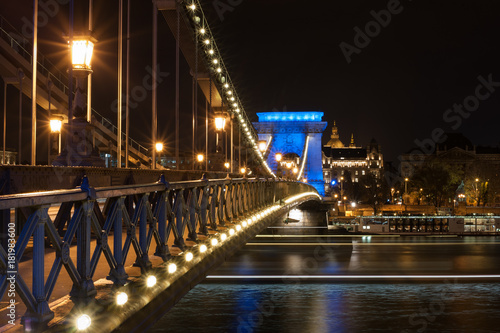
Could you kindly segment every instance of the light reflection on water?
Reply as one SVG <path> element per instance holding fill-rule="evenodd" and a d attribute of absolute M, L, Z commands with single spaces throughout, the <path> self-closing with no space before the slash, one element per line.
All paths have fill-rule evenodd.
<path fill-rule="evenodd" d="M 440 283 L 388 284 L 201 284 L 185 295 L 183 299 L 152 328 L 151 332 L 336 332 L 498 332 L 498 325 L 496 321 L 500 316 L 500 288 L 499 284 L 481 283 L 456 283 L 452 281 L 443 281 Z"/>

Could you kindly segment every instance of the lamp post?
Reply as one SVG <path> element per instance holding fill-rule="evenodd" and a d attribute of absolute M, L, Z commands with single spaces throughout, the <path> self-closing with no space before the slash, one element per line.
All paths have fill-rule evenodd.
<path fill-rule="evenodd" d="M 406 206 L 407 203 L 407 185 L 409 180 L 410 179 L 406 177 L 404 180 L 405 182 L 405 188 L 403 202 Z"/>
<path fill-rule="evenodd" d="M 51 133 L 57 133 L 58 135 L 58 154 L 62 153 L 61 152 L 61 138 L 62 120 L 60 119 L 51 119 L 50 122 L 50 129 Z"/>
<path fill-rule="evenodd" d="M 197 160 L 199 164 L 199 169 L 202 170 L 202 164 L 204 160 L 204 155 L 202 154 L 198 154 L 197 156 Z"/>
<path fill-rule="evenodd" d="M 104 161 L 100 158 L 99 153 L 93 144 L 92 135 L 93 127 L 87 120 L 87 113 L 84 95 L 85 86 L 83 82 L 92 71 L 91 67 L 91 63 L 94 45 L 98 41 L 89 34 L 83 34 L 74 36 L 68 40 L 71 54 L 72 64 L 71 72 L 76 79 L 76 90 L 72 109 L 68 113 L 68 138 L 63 152 L 54 160 L 53 165 L 72 166 L 88 166 L 105 167 Z M 75 119 L 70 119 L 72 115 Z"/>
<path fill-rule="evenodd" d="M 267 149 L 267 142 L 263 140 L 262 140 L 258 142 L 258 147 L 260 152 L 265 153 Z"/>
<path fill-rule="evenodd" d="M 155 145 L 155 151 L 157 152 L 160 162 L 160 166 L 161 164 L 161 156 L 160 154 L 163 150 L 163 143 L 159 142 L 158 141 Z M 156 159 L 152 162 L 156 164 Z M 178 163 L 178 161 L 175 162 Z M 177 165 L 176 166 L 177 168 Z"/>
<path fill-rule="evenodd" d="M 225 113 L 216 113 L 215 116 L 216 137 L 216 153 L 221 153 L 224 151 L 219 143 L 219 133 L 223 132 L 225 128 L 226 122 L 226 118 L 224 114 Z"/>
<path fill-rule="evenodd" d="M 476 206 L 479 206 L 480 202 L 479 195 L 479 185 L 478 187 L 479 182 L 479 178 L 476 178 L 475 181 L 475 189 L 476 199 L 475 197 L 476 201 Z"/>
<path fill-rule="evenodd" d="M 215 117 L 216 135 L 216 152 L 219 152 L 223 149 L 219 148 L 219 132 L 220 132 L 224 131 L 226 119 L 222 113 L 218 114 L 217 113 Z"/>
<path fill-rule="evenodd" d="M 278 177 L 282 176 L 281 171 L 281 166 L 282 154 L 280 153 L 276 153 L 275 155 L 275 159 L 277 163 L 277 175 Z"/>

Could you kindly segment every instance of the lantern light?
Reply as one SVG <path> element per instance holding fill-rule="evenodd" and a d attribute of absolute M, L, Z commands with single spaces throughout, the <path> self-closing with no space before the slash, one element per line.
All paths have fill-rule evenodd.
<path fill-rule="evenodd" d="M 267 148 L 267 146 L 266 141 L 259 141 L 259 147 L 258 145 L 260 152 L 265 152 Z"/>
<path fill-rule="evenodd" d="M 157 152 L 162 152 L 163 150 L 163 143 L 159 142 L 157 142 L 155 146 Z"/>
<path fill-rule="evenodd" d="M 226 118 L 221 115 L 219 115 L 215 117 L 215 125 L 217 130 L 219 131 L 224 130 L 225 126 Z"/>
<path fill-rule="evenodd" d="M 77 36 L 73 38 L 72 45 L 70 45 L 71 51 L 72 66 L 75 73 L 82 72 L 85 76 L 88 72 L 92 72 L 91 67 L 91 63 L 95 40 L 92 36 Z"/>
<path fill-rule="evenodd" d="M 60 133 L 61 131 L 62 125 L 62 121 L 59 119 L 51 119 L 50 122 L 50 129 L 52 133 Z"/>

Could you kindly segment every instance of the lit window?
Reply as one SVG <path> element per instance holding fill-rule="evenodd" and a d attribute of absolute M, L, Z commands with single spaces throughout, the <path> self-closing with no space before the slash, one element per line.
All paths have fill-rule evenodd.
<path fill-rule="evenodd" d="M 358 178 L 356 177 L 354 181 L 357 182 L 358 182 Z"/>
<path fill-rule="evenodd" d="M 362 170 L 362 175 L 365 175 L 365 170 Z"/>

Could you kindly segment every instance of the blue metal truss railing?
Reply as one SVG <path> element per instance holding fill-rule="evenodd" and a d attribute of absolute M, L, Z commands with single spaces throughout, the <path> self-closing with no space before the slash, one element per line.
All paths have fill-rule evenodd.
<path fill-rule="evenodd" d="M 82 185 L 77 189 L 0 196 L 0 210 L 16 209 L 26 215 L 26 221 L 17 234 L 13 230 L 20 227 L 13 222 L 9 224 L 12 242 L 6 249 L 0 247 L 0 296 L 3 297 L 10 282 L 15 280 L 15 289 L 28 309 L 23 318 L 33 323 L 45 324 L 55 316 L 49 307 L 48 302 L 60 275 L 61 269 L 65 268 L 73 283 L 70 295 L 75 304 L 87 303 L 97 295 L 93 280 L 99 260 L 103 254 L 110 270 L 108 278 L 117 286 L 126 285 L 128 277 L 124 265 L 131 252 L 137 256 L 136 262 L 144 275 L 152 266 L 148 253 L 154 241 L 156 246 L 155 255 L 167 261 L 171 258 L 168 241 L 171 236 L 176 246 L 185 249 L 184 239 L 196 240 L 198 233 L 207 235 L 209 228 L 215 230 L 234 219 L 241 219 L 266 205 L 272 204 L 292 195 L 311 191 L 311 187 L 303 183 L 279 181 L 271 179 L 232 179 L 187 181 L 167 183 L 162 176 L 158 182 L 149 184 L 96 188 L 89 187 L 87 177 L 83 178 Z M 33 282 L 31 291 L 24 279 L 32 276 L 22 276 L 17 267 L 31 239 L 33 246 L 32 274 Z M 46 280 L 44 276 L 46 238 L 55 249 L 56 255 Z M 70 246 L 76 238 L 77 255 L 76 264 L 70 256 Z M 54 205 L 60 206 L 53 222 L 47 210 Z M 113 244 L 108 244 L 108 236 L 113 233 Z M 96 245 L 92 251 L 91 240 L 96 240 Z M 105 200 L 103 207 L 98 204 Z"/>

